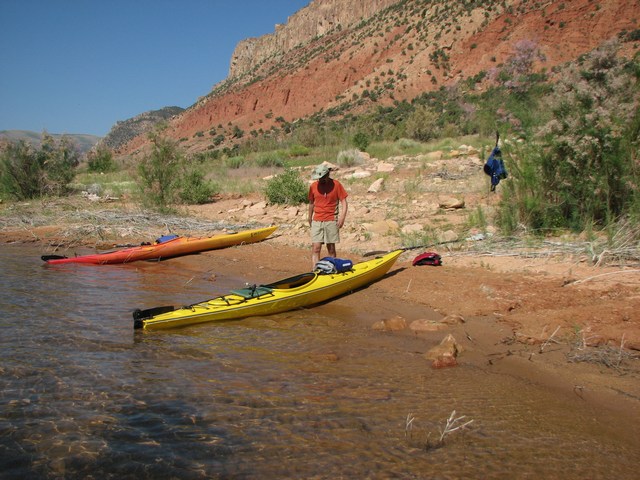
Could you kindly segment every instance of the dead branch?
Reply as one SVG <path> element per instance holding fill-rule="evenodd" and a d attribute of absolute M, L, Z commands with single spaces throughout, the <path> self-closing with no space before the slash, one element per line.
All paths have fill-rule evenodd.
<path fill-rule="evenodd" d="M 615 275 L 631 273 L 640 273 L 640 270 L 618 270 L 620 271 L 611 272 L 600 274 L 583 279 L 574 281 L 573 282 L 569 282 L 564 285 L 563 286 L 580 284 L 600 277 Z"/>

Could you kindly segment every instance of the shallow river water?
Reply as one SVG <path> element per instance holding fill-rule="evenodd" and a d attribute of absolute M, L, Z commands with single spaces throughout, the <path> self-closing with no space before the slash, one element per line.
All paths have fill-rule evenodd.
<path fill-rule="evenodd" d="M 0 245 L 0 358 L 0 477 L 4 479 L 41 478 L 188 479 L 221 478 L 414 478 L 419 479 L 506 478 L 636 478 L 640 467 L 640 441 L 620 434 L 616 419 L 576 398 L 560 397 L 527 382 L 464 364 L 454 369 L 431 370 L 410 338 L 377 333 L 350 319 L 367 314 L 339 300 L 319 307 L 279 315 L 154 333 L 133 331 L 131 312 L 136 308 L 194 303 L 243 284 L 241 272 L 234 279 L 220 275 L 214 284 L 180 260 L 113 266 L 44 266 L 35 247 Z M 440 448 L 432 448 L 452 411 L 474 423 L 447 436 Z"/>

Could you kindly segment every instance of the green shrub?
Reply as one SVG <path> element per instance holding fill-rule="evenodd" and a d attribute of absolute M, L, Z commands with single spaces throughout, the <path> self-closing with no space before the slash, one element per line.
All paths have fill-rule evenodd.
<path fill-rule="evenodd" d="M 397 142 L 397 144 L 401 150 L 414 150 L 419 148 L 420 147 L 420 143 L 414 140 L 405 138 L 400 138 Z"/>
<path fill-rule="evenodd" d="M 111 172 L 116 170 L 116 164 L 114 160 L 112 152 L 106 147 L 100 146 L 94 151 L 90 151 L 87 155 L 88 172 L 103 173 Z"/>
<path fill-rule="evenodd" d="M 475 211 L 471 211 L 468 215 L 467 222 L 467 226 L 470 228 L 477 228 L 484 232 L 487 230 L 488 222 L 485 213 L 482 207 L 478 206 Z"/>
<path fill-rule="evenodd" d="M 362 160 L 360 151 L 356 149 L 352 149 L 348 150 L 344 150 L 339 152 L 337 156 L 336 162 L 339 166 L 348 167 L 354 166 L 362 163 Z"/>
<path fill-rule="evenodd" d="M 265 193 L 269 202 L 275 204 L 297 205 L 308 202 L 308 187 L 301 178 L 298 170 L 286 169 L 285 171 L 269 180 L 265 189 Z"/>
<path fill-rule="evenodd" d="M 308 156 L 310 152 L 309 148 L 299 144 L 294 144 L 289 147 L 289 156 L 294 157 L 304 156 Z"/>
<path fill-rule="evenodd" d="M 2 153 L 0 171 L 0 181 L 4 195 L 20 200 L 34 198 L 41 196 L 44 192 L 44 183 L 43 166 L 40 159 L 35 151 L 25 141 L 18 141 L 20 142 L 10 143 Z"/>
<path fill-rule="evenodd" d="M 415 110 L 408 118 L 406 122 L 406 132 L 409 137 L 415 140 L 425 142 L 437 137 L 439 133 L 438 119 L 438 114 L 430 106 L 420 105 Z"/>
<path fill-rule="evenodd" d="M 224 163 L 225 167 L 232 169 L 238 169 L 242 167 L 245 163 L 245 158 L 242 156 L 235 156 L 225 159 Z"/>
<path fill-rule="evenodd" d="M 19 200 L 35 198 L 45 195 L 62 195 L 68 191 L 68 185 L 74 178 L 76 169 L 79 163 L 79 155 L 74 145 L 68 137 L 62 137 L 58 142 L 51 136 L 45 133 L 42 137 L 40 148 L 32 147 L 23 141 L 11 143 L 7 146 L 0 156 L 0 185 L 4 194 Z"/>
<path fill-rule="evenodd" d="M 640 129 L 640 109 L 636 106 L 638 80 L 616 56 L 616 44 L 609 43 L 588 56 L 582 65 L 574 65 L 563 80 L 555 86 L 548 105 L 553 117 L 538 133 L 538 142 L 511 156 L 512 185 L 505 192 L 500 215 L 503 225 L 512 226 L 516 223 L 535 229 L 569 228 L 580 231 L 591 225 L 605 226 L 621 216 L 636 213 L 639 195 L 640 173 L 635 165 Z"/>
<path fill-rule="evenodd" d="M 179 187 L 179 196 L 182 201 L 187 204 L 203 204 L 211 201 L 211 197 L 219 192 L 219 188 L 217 185 L 205 180 L 204 174 L 201 171 L 193 169 L 184 173 L 181 179 Z"/>
<path fill-rule="evenodd" d="M 268 152 L 263 152 L 259 154 L 256 159 L 256 165 L 260 167 L 284 167 L 285 164 L 282 153 L 275 151 Z"/>
<path fill-rule="evenodd" d="M 369 137 L 364 133 L 363 132 L 359 132 L 354 135 L 354 136 L 352 140 L 352 144 L 358 149 L 362 151 L 366 150 L 370 143 Z"/>
<path fill-rule="evenodd" d="M 46 184 L 47 194 L 60 195 L 68 191 L 67 186 L 74 178 L 76 173 L 76 169 L 79 164 L 79 154 L 76 146 L 69 137 L 63 136 L 60 140 L 56 141 L 52 136 L 44 134 L 42 138 L 42 143 L 40 149 L 41 154 L 43 158 L 44 171 L 46 176 Z"/>
<path fill-rule="evenodd" d="M 177 201 L 180 182 L 180 170 L 183 159 L 182 153 L 179 149 L 177 143 L 169 138 L 161 135 L 160 130 L 148 134 L 152 144 L 152 152 L 143 158 L 138 166 L 139 182 L 144 204 L 162 211 L 168 210 L 170 205 Z"/>

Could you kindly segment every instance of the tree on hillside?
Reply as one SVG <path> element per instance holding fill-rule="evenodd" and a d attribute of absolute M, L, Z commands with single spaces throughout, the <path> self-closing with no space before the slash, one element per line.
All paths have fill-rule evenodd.
<path fill-rule="evenodd" d="M 546 57 L 542 52 L 537 42 L 527 39 L 523 39 L 514 44 L 512 52 L 505 62 L 501 70 L 497 70 L 493 72 L 499 84 L 500 84 L 515 92 L 523 92 L 527 91 L 531 83 L 531 77 L 534 71 L 534 66 L 537 61 L 542 62 L 546 61 Z"/>

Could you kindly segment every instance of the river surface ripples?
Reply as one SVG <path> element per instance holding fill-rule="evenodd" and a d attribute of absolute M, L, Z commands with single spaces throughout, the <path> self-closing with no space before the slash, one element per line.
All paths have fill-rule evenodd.
<path fill-rule="evenodd" d="M 381 334 L 348 319 L 364 315 L 339 302 L 280 315 L 158 332 L 133 332 L 132 310 L 168 304 L 190 304 L 237 287 L 243 276 L 216 279 L 215 288 L 202 272 L 190 271 L 180 259 L 156 263 L 137 263 L 118 266 L 44 265 L 35 247 L 0 245 L 0 329 L 0 466 L 1 478 L 189 479 L 226 478 L 412 478 L 424 479 L 491 478 L 635 478 L 640 468 L 639 442 L 618 437 L 615 422 L 581 402 L 558 397 L 524 381 L 487 372 L 469 365 L 443 370 L 430 370 L 413 338 Z M 453 410 L 473 423 L 466 429 L 449 434 L 440 448 L 431 448 Z"/>

